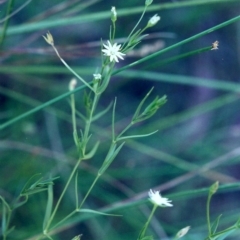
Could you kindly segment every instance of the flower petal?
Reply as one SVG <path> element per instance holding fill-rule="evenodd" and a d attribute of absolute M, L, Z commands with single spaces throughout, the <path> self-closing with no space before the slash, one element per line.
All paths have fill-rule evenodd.
<path fill-rule="evenodd" d="M 117 59 L 121 59 L 124 60 L 123 56 L 125 55 L 127 54 L 125 54 L 121 52 L 120 53 L 121 46 L 116 43 L 113 44 L 113 46 L 109 40 L 108 39 L 107 44 L 109 45 L 103 44 L 104 49 L 101 51 L 105 54 L 103 55 L 110 57 L 110 61 L 112 62 L 113 61 L 118 62 L 119 60 Z"/>

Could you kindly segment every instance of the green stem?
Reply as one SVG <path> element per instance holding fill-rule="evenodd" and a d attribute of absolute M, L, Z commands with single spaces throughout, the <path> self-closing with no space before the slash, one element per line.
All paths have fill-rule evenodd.
<path fill-rule="evenodd" d="M 153 207 L 152 211 L 146 223 L 146 230 L 148 226 L 153 216 L 153 215 L 157 208 L 159 206 L 155 204 Z"/>
<path fill-rule="evenodd" d="M 4 40 L 5 39 L 8 26 L 9 20 L 11 18 L 7 18 L 5 22 L 4 23 L 4 24 L 1 37 L 0 42 L 0 48 L 2 48 Z M 15 0 L 10 0 L 7 7 L 6 18 L 9 14 L 10 15 L 11 12 L 13 7 L 14 1 Z"/>
<path fill-rule="evenodd" d="M 82 159 L 79 159 L 72 172 L 61 195 L 52 214 L 46 227 L 45 230 L 46 231 L 48 230 L 53 219 L 57 211 L 61 201 L 78 167 Z M 99 95 L 95 93 L 93 103 L 91 109 L 88 120 L 87 119 L 86 124 L 83 139 L 82 141 L 87 141 L 88 136 L 89 134 L 90 128 L 92 121 L 94 110 L 95 110 L 99 99 Z M 69 218 L 74 214 L 75 214 L 77 210 L 79 210 L 82 205 L 85 201 L 91 190 L 95 184 L 98 178 L 98 176 L 97 176 L 94 182 L 88 191 L 85 197 L 81 203 L 79 208 L 77 209 L 76 209 L 59 222 L 53 226 L 53 228 L 65 221 Z M 71 101 L 72 107 L 72 113 L 73 125 L 74 131 L 76 131 L 76 127 L 75 110 L 75 103 L 73 94 L 70 96 L 72 97 Z M 84 159 L 85 149 L 86 151 L 86 146 L 85 144 L 83 151 L 83 157 Z"/>
<path fill-rule="evenodd" d="M 94 92 L 96 91 L 87 83 L 87 82 L 72 69 L 61 57 L 58 51 L 54 45 L 52 45 L 53 48 L 57 55 L 61 61 L 70 72 L 71 72 L 81 81 L 89 88 Z"/>
<path fill-rule="evenodd" d="M 112 115 L 112 141 L 116 140 L 115 139 L 115 112 L 116 106 L 117 98 L 115 97 L 113 108 Z"/>
<path fill-rule="evenodd" d="M 82 159 L 79 159 L 72 172 L 69 178 L 61 195 L 59 198 L 54 210 L 45 229 L 45 232 L 47 232 L 54 217 L 57 211 L 61 201 L 73 177 Z M 86 141 L 88 137 L 93 116 L 94 111 L 96 108 L 99 97 L 99 95 L 95 94 L 91 110 L 89 116 L 88 121 L 87 119 L 86 123 L 83 140 L 81 141 Z M 75 112 L 75 108 L 74 97 L 72 93 L 72 109 L 73 127 L 75 132 L 76 130 L 76 125 Z M 53 228 L 55 227 L 72 216 L 77 210 L 76 209 L 59 222 L 56 224 L 55 224 Z M 85 197 L 80 206 L 83 204 L 94 185 L 95 184 L 98 177 L 97 177 L 91 187 L 88 191 L 87 195 Z M 83 153 L 84 154 L 86 149 L 86 146 L 84 146 Z M 84 155 L 83 156 L 84 159 Z"/>
<path fill-rule="evenodd" d="M 78 207 L 78 200 L 79 202 L 78 197 L 78 171 L 75 176 L 75 194 L 76 208 Z"/>
<path fill-rule="evenodd" d="M 79 211 L 86 200 L 89 195 L 91 191 L 95 185 L 97 181 L 101 175 L 98 174 L 94 180 L 91 186 L 88 190 L 88 191 L 85 196 L 78 208 Z"/>
<path fill-rule="evenodd" d="M 78 210 L 79 211 L 89 195 L 91 191 L 95 185 L 97 181 L 101 175 L 97 175 L 94 181 L 86 194 L 84 198 L 79 206 L 77 206 L 77 209 L 76 209 L 69 214 L 64 218 L 53 226 L 52 229 L 53 229 L 58 226 L 65 221 L 75 214 Z M 75 171 L 75 167 L 73 171 L 74 173 Z M 72 177 L 72 173 L 70 177 L 71 179 Z M 60 195 L 60 197 L 59 200 L 61 197 Z"/>
<path fill-rule="evenodd" d="M 86 120 L 86 124 L 84 132 L 83 141 L 82 139 L 83 143 L 85 141 L 87 141 L 89 135 L 90 127 L 92 122 L 93 116 L 95 110 L 99 99 L 99 95 L 97 94 L 95 94 L 94 97 L 90 113 L 88 119 Z M 86 150 L 86 146 L 85 144 L 83 151 L 84 155 Z"/>
<path fill-rule="evenodd" d="M 206 210 L 207 222 L 208 230 L 209 234 L 207 235 L 211 236 L 211 229 L 210 214 L 210 203 L 212 195 L 210 193 L 208 196 Z"/>
<path fill-rule="evenodd" d="M 49 229 L 50 225 L 52 222 L 58 209 L 62 199 L 65 194 L 68 187 L 77 169 L 79 165 L 82 160 L 83 159 L 79 159 L 76 164 L 66 184 L 58 200 L 53 212 L 50 217 L 47 224 L 46 225 L 44 232 L 47 233 L 48 229 Z"/>
<path fill-rule="evenodd" d="M 134 125 L 133 124 L 132 121 L 120 134 L 116 137 L 116 141 L 114 138 L 113 140 L 117 142 L 120 137 L 130 128 Z"/>
<path fill-rule="evenodd" d="M 97 181 L 101 175 L 98 174 L 95 179 L 91 186 L 88 190 L 88 191 L 85 196 L 81 203 L 77 208 L 78 209 L 76 209 L 69 214 L 53 226 L 52 229 L 53 229 L 58 226 L 65 221 L 71 217 L 77 212 L 79 211 L 89 195 L 91 191 L 95 185 Z"/>
<path fill-rule="evenodd" d="M 158 206 L 159 205 L 154 204 L 153 208 L 149 217 L 143 228 L 143 229 L 138 239 L 139 240 L 141 240 L 145 235 L 145 233 L 152 218 L 154 213 Z"/>
<path fill-rule="evenodd" d="M 53 229 L 54 229 L 62 223 L 74 215 L 77 211 L 77 209 L 76 209 L 73 211 L 61 220 L 55 224 L 52 228 Z"/>
<path fill-rule="evenodd" d="M 203 52 L 210 51 L 212 48 L 212 46 L 207 46 L 209 47 L 206 47 L 199 49 L 189 52 L 175 56 L 162 61 L 160 61 L 156 63 L 148 65 L 146 68 L 147 69 L 154 67 L 158 67 L 172 62 L 175 61 L 198 54 L 202 53 Z"/>
<path fill-rule="evenodd" d="M 237 229 L 239 228 L 235 225 L 234 225 L 230 227 L 221 231 L 211 235 L 211 238 L 209 238 L 210 240 L 213 239 L 218 239 L 218 236 L 220 239 L 221 235 L 228 233 L 226 232 L 228 232 L 232 231 L 236 229 Z"/>
<path fill-rule="evenodd" d="M 77 131 L 76 118 L 76 114 L 75 99 L 74 94 L 71 94 L 71 104 L 72 116 L 73 132 L 74 141 L 76 146 L 78 147 L 78 136 Z"/>
<path fill-rule="evenodd" d="M 111 43 L 114 41 L 116 30 L 116 26 L 115 22 L 111 23 L 113 24 L 113 30 L 111 38 L 110 37 Z"/>
<path fill-rule="evenodd" d="M 139 24 L 141 21 L 146 11 L 147 7 L 148 6 L 145 6 L 141 16 L 137 23 L 128 36 L 125 42 L 122 47 L 123 50 L 126 50 L 124 48 L 130 38 Z"/>

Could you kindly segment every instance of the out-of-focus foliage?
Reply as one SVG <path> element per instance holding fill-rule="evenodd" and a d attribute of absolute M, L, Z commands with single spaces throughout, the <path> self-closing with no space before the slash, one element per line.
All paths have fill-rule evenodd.
<path fill-rule="evenodd" d="M 101 216 L 94 218 L 87 214 L 73 219 L 65 230 L 61 228 L 55 239 L 72 239 L 75 235 L 83 234 L 81 239 L 135 239 L 151 211 L 145 201 L 135 203 L 134 201 L 147 197 L 147 192 L 152 188 L 162 191 L 173 200 L 174 207 L 157 211 L 148 231 L 160 239 L 174 236 L 183 227 L 191 225 L 191 229 L 185 239 L 204 239 L 207 234 L 206 215 L 207 187 L 218 180 L 220 184 L 219 191 L 214 195 L 211 205 L 211 213 L 214 220 L 223 213 L 219 228 L 225 228 L 238 220 L 240 208 L 239 201 L 240 120 L 239 81 L 239 49 L 240 23 L 239 21 L 179 47 L 169 52 L 115 75 L 100 102 L 99 112 L 105 109 L 117 96 L 116 115 L 116 131 L 120 132 L 131 121 L 132 115 L 139 103 L 149 90 L 154 86 L 154 93 L 160 96 L 167 95 L 168 101 L 151 120 L 138 124 L 128 135 L 143 134 L 159 130 L 156 134 L 147 138 L 128 141 L 109 169 L 104 174 L 85 203 L 85 207 L 121 215 L 122 217 Z M 129 1 L 73 0 L 31 1 L 21 0 L 13 2 L 12 13 L 19 9 L 9 20 L 7 30 L 0 49 L 0 118 L 2 124 L 68 91 L 68 85 L 72 75 L 61 63 L 51 48 L 42 37 L 49 30 L 54 37 L 55 44 L 64 60 L 83 77 L 90 81 L 101 63 L 101 38 L 104 43 L 109 38 L 110 10 L 112 6 L 116 7 L 118 14 L 116 25 L 116 36 L 120 40 L 128 35 L 138 20 L 144 5 L 144 1 L 134 0 Z M 2 129 L 0 147 L 0 195 L 9 202 L 19 195 L 28 179 L 39 172 L 46 178 L 61 177 L 54 181 L 54 193 L 57 200 L 78 154 L 73 142 L 70 106 L 68 97 L 57 102 Z M 116 67 L 121 68 L 147 55 L 185 39 L 239 15 L 240 5 L 239 1 L 188 0 L 164 1 L 155 0 L 140 25 L 142 29 L 155 13 L 162 17 L 155 27 L 147 30 L 149 34 L 134 51 L 130 52 Z M 40 192 L 30 197 L 27 203 L 15 211 L 11 224 L 15 226 L 15 230 L 10 239 L 26 239 L 41 232 L 47 196 L 47 192 Z M 111 134 L 111 112 L 94 123 L 92 141 L 99 137 L 101 141 L 96 157 L 83 163 L 79 170 L 79 192 L 84 196 L 103 161 L 109 146 L 108 140 Z M 164 63 L 166 59 L 210 46 L 215 40 L 219 41 L 219 49 L 215 51 L 208 51 Z M 69 190 L 61 206 L 60 219 L 71 211 L 75 200 L 74 191 Z M 0 4 L 0 34 L 3 33 L 8 1 L 2 0 Z M 75 93 L 77 111 L 83 111 L 84 90 Z M 231 240 L 238 240 L 239 232 L 227 238 Z"/>

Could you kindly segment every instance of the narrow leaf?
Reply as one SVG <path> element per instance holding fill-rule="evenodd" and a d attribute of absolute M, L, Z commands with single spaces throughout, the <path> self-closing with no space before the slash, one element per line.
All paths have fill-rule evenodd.
<path fill-rule="evenodd" d="M 50 218 L 52 212 L 53 198 L 53 187 L 54 186 L 50 185 L 48 187 L 48 196 L 46 208 L 45 215 L 43 223 L 43 229 L 45 229 Z"/>
<path fill-rule="evenodd" d="M 89 153 L 85 155 L 83 160 L 87 160 L 93 157 L 95 154 L 97 150 L 100 143 L 101 142 L 97 142 Z"/>
<path fill-rule="evenodd" d="M 222 215 L 223 214 L 219 215 L 215 221 L 213 223 L 211 229 L 213 230 L 211 231 L 214 235 L 216 233 L 219 223 L 220 219 Z"/>
<path fill-rule="evenodd" d="M 104 213 L 102 212 L 89 209 L 81 209 L 76 211 L 79 212 L 88 213 L 93 214 L 100 215 L 109 216 L 120 217 L 123 215 L 110 214 Z"/>
<path fill-rule="evenodd" d="M 118 138 L 117 141 L 126 140 L 127 139 L 138 138 L 147 137 L 152 135 L 156 133 L 157 132 L 159 131 L 157 130 L 151 133 L 138 135 L 132 135 Z"/>
<path fill-rule="evenodd" d="M 112 106 L 114 104 L 111 102 L 106 109 L 105 109 L 99 113 L 94 116 L 92 120 L 92 122 L 96 121 L 97 120 L 107 113 Z"/>
<path fill-rule="evenodd" d="M 115 158 L 123 146 L 125 142 L 123 142 L 115 151 L 116 145 L 113 146 L 112 149 L 111 148 L 102 166 L 99 170 L 98 174 L 101 175 L 102 175 L 105 170 L 106 172 L 106 170 Z"/>

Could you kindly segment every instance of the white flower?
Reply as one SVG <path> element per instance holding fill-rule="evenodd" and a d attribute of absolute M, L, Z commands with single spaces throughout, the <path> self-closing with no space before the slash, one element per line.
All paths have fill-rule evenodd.
<path fill-rule="evenodd" d="M 152 191 L 151 188 L 148 194 L 150 198 L 150 200 L 153 204 L 163 207 L 170 207 L 174 206 L 169 202 L 173 202 L 170 200 L 167 199 L 169 198 L 163 198 L 159 192 L 160 191 Z"/>
<path fill-rule="evenodd" d="M 148 22 L 147 27 L 151 27 L 155 25 L 156 23 L 157 25 L 157 23 L 160 19 L 160 15 L 159 17 L 156 13 Z"/>
<path fill-rule="evenodd" d="M 109 40 L 108 43 L 108 45 L 103 44 L 104 47 L 106 48 L 101 51 L 103 52 L 105 56 L 109 56 L 110 58 L 111 63 L 113 61 L 118 62 L 118 58 L 123 59 L 121 60 L 125 59 L 122 57 L 127 54 L 122 53 L 119 51 L 121 47 L 121 45 L 117 45 L 117 43 L 111 44 Z"/>
<path fill-rule="evenodd" d="M 177 238 L 178 239 L 182 237 L 187 234 L 190 228 L 190 226 L 188 226 L 184 228 L 179 231 L 176 236 Z"/>
<path fill-rule="evenodd" d="M 93 74 L 94 79 L 97 80 L 101 80 L 102 77 L 101 74 L 97 73 L 98 74 Z"/>
<path fill-rule="evenodd" d="M 211 50 L 217 50 L 219 45 L 219 41 L 214 41 L 216 42 L 212 43 L 212 47 Z"/>

